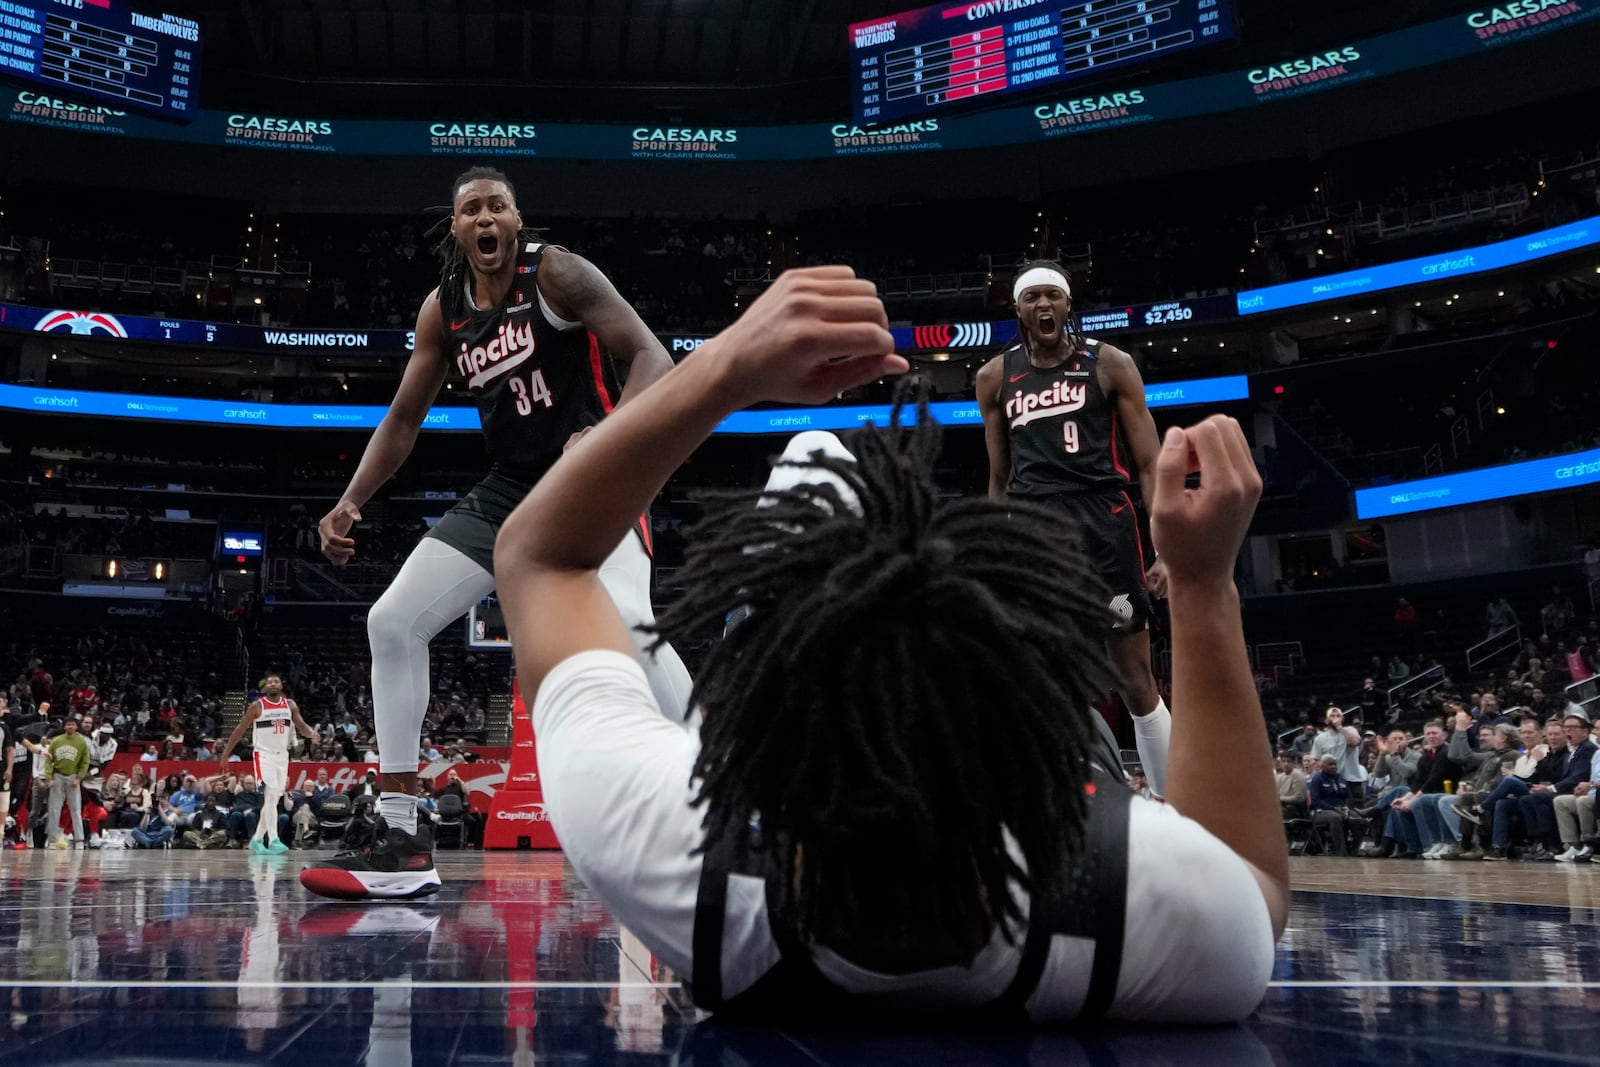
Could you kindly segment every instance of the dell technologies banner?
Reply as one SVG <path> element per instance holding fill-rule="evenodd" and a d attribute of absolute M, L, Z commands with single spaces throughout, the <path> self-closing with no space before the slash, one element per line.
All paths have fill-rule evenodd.
<path fill-rule="evenodd" d="M 1451 507 L 1600 483 L 1600 449 L 1591 450 L 1359 490 L 1354 493 L 1358 519 L 1367 520 Z"/>
<path fill-rule="evenodd" d="M 1364 40 L 1331 43 L 1319 50 L 1249 69 L 1165 83 L 1132 82 L 1036 104 L 975 114 L 935 116 L 891 126 L 861 126 L 852 122 L 742 127 L 708 122 L 667 126 L 656 120 L 624 125 L 585 125 L 458 116 L 430 121 L 349 120 L 324 116 L 201 110 L 193 122 L 179 126 L 102 105 L 87 104 L 42 87 L 12 91 L 3 96 L 8 121 L 68 130 L 265 151 L 327 153 L 363 156 L 459 155 L 580 159 L 651 159 L 705 161 L 760 161 L 914 153 L 1026 143 L 1099 130 L 1243 109 L 1466 57 L 1543 34 L 1566 33 L 1600 13 L 1600 5 L 1584 0 L 1509 0 L 1501 4 Z"/>
<path fill-rule="evenodd" d="M 374 429 L 388 410 L 381 406 L 284 404 L 46 389 L 0 383 L 0 409 L 207 424 L 255 426 L 282 429 Z M 892 409 L 886 405 L 746 411 L 729 416 L 715 429 L 718 434 L 758 434 L 792 432 L 804 429 L 845 429 L 871 422 L 887 424 Z M 1222 403 L 1248 399 L 1248 383 L 1245 375 L 1145 385 L 1147 402 L 1150 408 Z M 434 407 L 424 419 L 424 430 L 466 432 L 481 428 L 477 409 L 466 407 Z M 929 407 L 940 423 L 956 426 L 982 425 L 976 401 L 934 403 Z"/>

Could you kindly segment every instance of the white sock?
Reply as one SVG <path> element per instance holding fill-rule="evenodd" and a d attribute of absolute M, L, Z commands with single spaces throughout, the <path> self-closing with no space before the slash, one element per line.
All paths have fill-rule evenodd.
<path fill-rule="evenodd" d="M 382 792 L 379 798 L 379 812 L 390 827 L 401 829 L 408 834 L 413 835 L 417 834 L 417 825 L 416 802 L 410 794 L 402 793 Z"/>
<path fill-rule="evenodd" d="M 1171 715 L 1163 699 L 1159 698 L 1156 707 L 1147 714 L 1133 716 L 1136 744 L 1150 789 L 1157 796 L 1165 796 L 1167 769 L 1171 727 Z"/>

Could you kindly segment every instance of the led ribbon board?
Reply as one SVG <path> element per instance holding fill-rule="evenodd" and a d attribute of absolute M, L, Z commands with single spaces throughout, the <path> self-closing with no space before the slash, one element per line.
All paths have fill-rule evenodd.
<path fill-rule="evenodd" d="M 277 429 L 375 429 L 388 409 L 378 406 L 280 404 L 46 389 L 0 383 L 0 409 L 202 424 L 252 426 Z M 870 423 L 887 424 L 891 411 L 889 404 L 743 411 L 731 415 L 716 428 L 717 434 L 757 434 L 790 432 L 806 429 L 846 429 Z M 1149 407 L 1220 403 L 1248 399 L 1248 379 L 1242 375 L 1146 385 L 1146 396 Z M 435 406 L 424 419 L 424 430 L 470 432 L 482 428 L 476 408 Z M 940 423 L 955 426 L 982 425 L 976 401 L 935 403 L 929 409 Z"/>
<path fill-rule="evenodd" d="M 1600 449 L 1591 450 L 1359 490 L 1354 493 L 1357 517 L 1364 520 L 1433 510 L 1600 483 Z"/>

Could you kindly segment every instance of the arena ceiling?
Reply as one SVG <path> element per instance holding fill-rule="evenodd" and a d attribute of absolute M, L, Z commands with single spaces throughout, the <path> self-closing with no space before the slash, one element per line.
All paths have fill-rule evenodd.
<path fill-rule="evenodd" d="M 909 0 L 563 0 L 559 3 L 524 3 L 511 0 L 198 0 L 166 5 L 201 18 L 206 49 L 203 96 L 211 106 L 261 108 L 263 98 L 345 114 L 462 111 L 466 100 L 441 100 L 440 93 L 473 94 L 471 108 L 549 120 L 718 114 L 731 109 L 739 122 L 833 118 L 847 107 L 846 26 L 918 5 Z M 1314 47 L 1440 16 L 1467 6 L 1443 0 L 1238 0 L 1242 41 L 1224 59 L 1237 63 L 1239 47 L 1252 53 L 1292 55 L 1299 44 Z M 1216 54 L 1193 62 L 1217 64 Z"/>

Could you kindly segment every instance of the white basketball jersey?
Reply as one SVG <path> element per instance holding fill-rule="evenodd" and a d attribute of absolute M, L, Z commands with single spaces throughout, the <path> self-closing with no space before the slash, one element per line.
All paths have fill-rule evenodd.
<path fill-rule="evenodd" d="M 258 750 L 287 753 L 294 730 L 290 708 L 287 698 L 274 701 L 262 695 L 260 699 L 261 711 L 254 725 L 254 748 Z"/>

